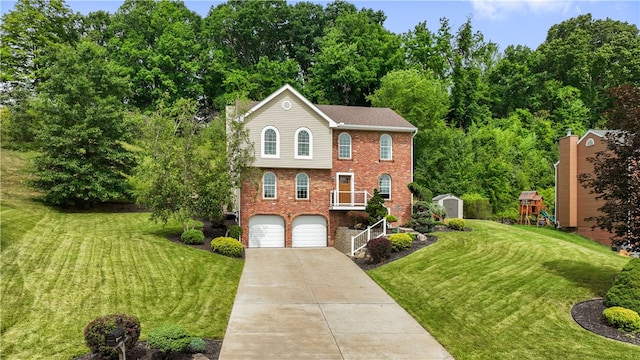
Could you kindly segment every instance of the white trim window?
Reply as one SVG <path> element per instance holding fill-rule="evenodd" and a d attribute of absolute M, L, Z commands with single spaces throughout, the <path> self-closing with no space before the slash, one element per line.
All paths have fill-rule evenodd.
<path fill-rule="evenodd" d="M 351 159 L 352 155 L 352 154 L 351 150 L 352 146 L 351 136 L 347 133 L 341 133 L 338 138 L 338 155 L 339 159 Z"/>
<path fill-rule="evenodd" d="M 295 159 L 312 159 L 313 155 L 313 139 L 312 134 L 310 130 L 306 128 L 301 128 L 296 130 L 294 139 L 295 145 Z"/>
<path fill-rule="evenodd" d="M 267 172 L 263 174 L 262 182 L 262 186 L 263 190 L 262 189 L 264 199 L 277 199 L 277 180 L 275 174 L 271 172 Z"/>
<path fill-rule="evenodd" d="M 391 199 L 391 177 L 387 174 L 382 174 L 379 179 L 379 192 L 380 196 L 384 199 L 387 200 Z"/>
<path fill-rule="evenodd" d="M 587 138 L 586 145 L 584 146 L 591 147 L 589 146 L 594 146 L 595 144 L 595 140 L 593 138 L 589 138 L 588 140 Z"/>
<path fill-rule="evenodd" d="M 386 134 L 382 134 L 380 138 L 380 159 L 383 160 L 392 160 L 392 139 L 390 135 Z"/>
<path fill-rule="evenodd" d="M 262 142 L 261 151 L 261 157 L 266 158 L 279 158 L 280 138 L 279 132 L 274 126 L 268 126 L 262 129 L 261 138 Z"/>
<path fill-rule="evenodd" d="M 307 174 L 303 173 L 299 173 L 296 177 L 296 199 L 299 200 L 308 200 L 309 198 L 309 178 Z"/>

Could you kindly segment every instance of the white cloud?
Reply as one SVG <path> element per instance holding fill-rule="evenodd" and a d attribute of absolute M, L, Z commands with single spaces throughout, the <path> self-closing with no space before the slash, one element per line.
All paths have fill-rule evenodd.
<path fill-rule="evenodd" d="M 565 13 L 570 9 L 572 0 L 471 0 L 474 11 L 478 18 L 482 18 L 492 20 L 501 20 L 506 18 L 513 13 L 531 13 L 535 14 L 552 13 Z"/>

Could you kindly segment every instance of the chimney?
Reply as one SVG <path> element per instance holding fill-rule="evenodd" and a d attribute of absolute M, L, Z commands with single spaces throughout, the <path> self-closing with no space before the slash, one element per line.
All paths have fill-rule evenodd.
<path fill-rule="evenodd" d="M 559 144 L 559 162 L 557 170 L 557 180 L 556 187 L 557 197 L 556 201 L 557 217 L 561 227 L 576 227 L 578 222 L 577 209 L 577 191 L 579 184 L 577 170 L 577 146 L 578 136 L 571 134 L 571 129 L 567 129 L 567 136 L 560 139 Z"/>

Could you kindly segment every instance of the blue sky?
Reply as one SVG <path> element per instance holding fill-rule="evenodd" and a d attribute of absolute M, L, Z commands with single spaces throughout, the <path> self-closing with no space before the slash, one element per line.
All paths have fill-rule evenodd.
<path fill-rule="evenodd" d="M 453 34 L 471 15 L 474 30 L 482 32 L 485 38 L 498 44 L 503 51 L 508 45 L 525 45 L 535 49 L 545 40 L 548 29 L 553 25 L 582 14 L 591 13 L 594 18 L 599 19 L 609 18 L 634 24 L 640 28 L 640 1 L 617 1 L 517 0 L 487 0 L 443 1 L 428 0 L 414 1 L 348 1 L 360 8 L 365 7 L 383 11 L 388 16 L 384 26 L 394 33 L 405 33 L 420 22 L 426 21 L 429 28 L 435 32 L 439 26 L 439 18 L 448 17 Z M 66 1 L 73 10 L 85 14 L 91 11 L 101 10 L 115 12 L 123 1 L 106 0 L 102 1 Z M 221 3 L 221 1 L 201 1 L 184 1 L 188 8 L 199 13 L 204 17 L 212 6 Z M 0 9 L 2 13 L 12 9 L 16 1 L 0 0 Z M 328 1 L 312 1 L 325 5 Z"/>

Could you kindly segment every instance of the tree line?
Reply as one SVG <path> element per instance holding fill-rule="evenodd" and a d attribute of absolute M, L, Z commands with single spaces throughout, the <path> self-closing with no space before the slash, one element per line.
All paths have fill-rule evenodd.
<path fill-rule="evenodd" d="M 588 129 L 606 126 L 606 112 L 614 102 L 608 90 L 624 85 L 640 87 L 640 35 L 635 25 L 609 19 L 595 19 L 588 13 L 552 26 L 544 42 L 536 49 L 513 44 L 502 51 L 473 27 L 471 18 L 454 30 L 443 17 L 434 33 L 423 21 L 406 33 L 396 34 L 384 29 L 385 13 L 338 0 L 324 6 L 310 2 L 260 1 L 229 1 L 212 7 L 204 17 L 188 9 L 182 1 L 125 1 L 114 14 L 99 11 L 83 15 L 74 12 L 61 0 L 21 0 L 1 18 L 0 74 L 3 147 L 38 150 L 35 184 L 47 192 L 47 200 L 55 205 L 80 206 L 115 199 L 171 200 L 155 215 L 162 220 L 175 211 L 216 213 L 199 194 L 215 194 L 208 199 L 218 205 L 228 201 L 234 171 L 243 174 L 252 154 L 240 152 L 232 163 L 225 157 L 224 106 L 241 99 L 260 100 L 287 82 L 316 104 L 390 107 L 420 129 L 415 139 L 415 181 L 425 194 L 453 193 L 487 198 L 495 216 L 515 217 L 519 192 L 537 189 L 553 207 L 554 164 L 558 159 L 557 140 L 571 127 L 573 134 L 583 134 Z"/>

